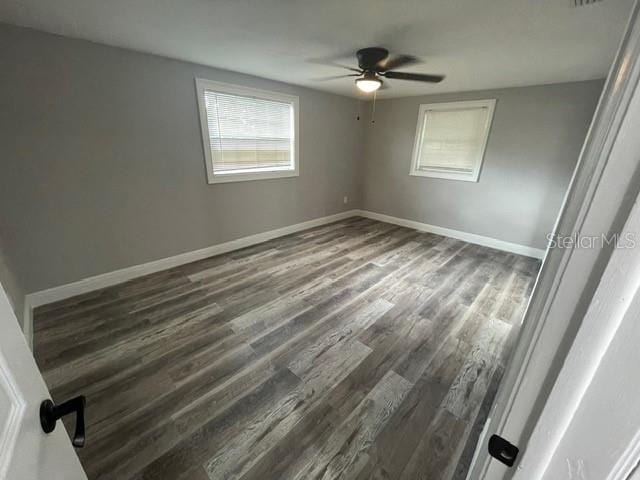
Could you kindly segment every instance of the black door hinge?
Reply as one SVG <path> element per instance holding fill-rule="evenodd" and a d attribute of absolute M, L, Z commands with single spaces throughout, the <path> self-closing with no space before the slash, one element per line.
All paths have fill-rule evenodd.
<path fill-rule="evenodd" d="M 489 454 L 496 459 L 509 467 L 513 466 L 519 452 L 518 448 L 505 439 L 495 434 L 490 437 L 488 445 Z"/>

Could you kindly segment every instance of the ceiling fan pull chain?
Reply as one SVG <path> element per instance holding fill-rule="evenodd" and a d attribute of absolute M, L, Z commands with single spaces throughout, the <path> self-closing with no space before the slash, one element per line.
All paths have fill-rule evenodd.
<path fill-rule="evenodd" d="M 371 121 L 372 124 L 375 124 L 375 109 L 376 105 L 377 91 L 374 91 L 373 96 L 372 114 Z"/>

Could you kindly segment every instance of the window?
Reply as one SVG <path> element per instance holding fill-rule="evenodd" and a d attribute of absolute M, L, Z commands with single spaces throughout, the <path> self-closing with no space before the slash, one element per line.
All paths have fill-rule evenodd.
<path fill-rule="evenodd" d="M 208 183 L 215 183 L 297 176 L 298 172 L 298 97 L 200 79 L 196 79 L 196 85 L 201 122 Z"/>
<path fill-rule="evenodd" d="M 410 174 L 414 175 L 477 182 L 479 175 L 495 106 L 495 99 L 471 101 L 420 105 L 412 163 Z"/>

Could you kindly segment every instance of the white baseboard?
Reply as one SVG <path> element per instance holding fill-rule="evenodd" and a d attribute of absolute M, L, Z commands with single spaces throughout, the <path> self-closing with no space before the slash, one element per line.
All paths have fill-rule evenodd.
<path fill-rule="evenodd" d="M 286 235 L 359 215 L 358 209 L 344 212 L 244 237 L 238 239 L 197 250 L 145 263 L 90 277 L 71 283 L 32 293 L 25 296 L 23 331 L 28 343 L 32 345 L 33 327 L 33 310 L 40 306 L 73 297 L 88 292 L 122 283 L 132 279 L 228 252 L 257 244 Z"/>
<path fill-rule="evenodd" d="M 25 295 L 23 326 L 23 331 L 28 343 L 32 346 L 33 334 L 33 310 L 40 306 L 69 298 L 95 290 L 111 286 L 146 275 L 260 243 L 296 232 L 356 216 L 361 216 L 418 230 L 442 235 L 485 246 L 536 258 L 542 258 L 545 252 L 543 250 L 469 233 L 436 226 L 364 210 L 352 210 L 252 235 L 201 249 L 90 277 L 71 283 Z"/>
<path fill-rule="evenodd" d="M 545 250 L 514 243 L 508 242 L 493 238 L 470 233 L 437 226 L 419 222 L 364 210 L 359 210 L 358 213 L 361 216 L 426 232 L 433 233 L 457 239 L 476 244 L 535 258 L 542 259 L 545 253 Z"/>

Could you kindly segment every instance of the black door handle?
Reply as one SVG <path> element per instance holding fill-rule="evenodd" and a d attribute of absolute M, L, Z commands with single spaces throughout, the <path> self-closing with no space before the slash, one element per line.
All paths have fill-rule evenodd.
<path fill-rule="evenodd" d="M 505 439 L 495 434 L 490 437 L 488 445 L 489 454 L 496 459 L 509 467 L 513 466 L 517 457 L 520 449 Z"/>
<path fill-rule="evenodd" d="M 74 412 L 76 413 L 76 420 L 75 431 L 72 443 L 74 447 L 80 448 L 84 446 L 85 442 L 85 430 L 84 411 L 86 400 L 84 396 L 78 396 L 56 406 L 51 399 L 47 399 L 42 402 L 40 408 L 40 422 L 45 434 L 54 431 L 57 420 L 64 416 Z"/>

